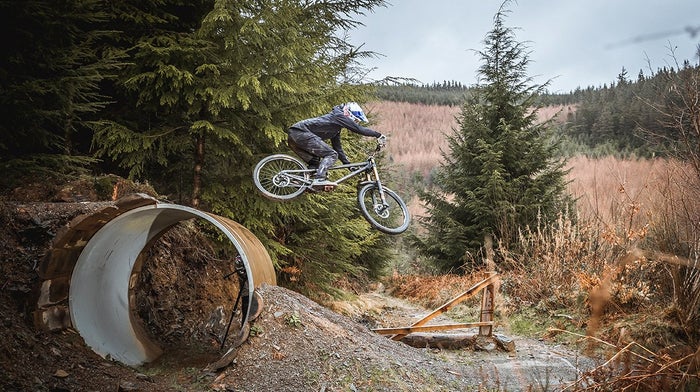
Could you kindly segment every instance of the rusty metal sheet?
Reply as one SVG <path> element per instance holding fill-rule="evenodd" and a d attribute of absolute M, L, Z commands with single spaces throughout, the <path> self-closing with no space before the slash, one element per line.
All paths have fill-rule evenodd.
<path fill-rule="evenodd" d="M 247 273 L 249 296 L 249 301 L 253 300 L 254 289 L 262 284 L 276 285 L 275 272 L 269 255 L 263 245 L 248 229 L 229 219 L 184 206 L 134 198 L 119 204 L 121 208 L 133 208 L 123 212 L 108 222 L 91 237 L 80 254 L 71 275 L 69 301 L 70 316 L 74 327 L 93 350 L 103 356 L 112 358 L 128 365 L 137 365 L 154 360 L 162 353 L 161 349 L 149 339 L 136 318 L 130 304 L 130 284 L 134 267 L 139 255 L 152 239 L 156 238 L 180 221 L 197 218 L 206 220 L 219 229 L 231 242 L 242 258 Z"/>

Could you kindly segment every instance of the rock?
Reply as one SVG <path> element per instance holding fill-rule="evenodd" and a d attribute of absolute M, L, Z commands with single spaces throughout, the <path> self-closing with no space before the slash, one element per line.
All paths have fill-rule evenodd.
<path fill-rule="evenodd" d="M 137 373 L 136 375 L 137 379 L 150 382 L 153 382 L 153 379 L 149 376 L 145 374 L 141 373 Z"/>
<path fill-rule="evenodd" d="M 118 390 L 120 392 L 138 391 L 139 389 L 137 385 L 134 383 L 125 381 L 120 383 Z"/>
<path fill-rule="evenodd" d="M 477 336 L 474 342 L 474 349 L 477 350 L 490 352 L 496 350 L 497 346 L 493 339 L 485 336 Z"/>
<path fill-rule="evenodd" d="M 493 337 L 496 342 L 499 346 L 502 349 L 508 352 L 515 352 L 516 348 L 515 346 L 515 342 L 511 339 L 503 335 L 498 334 L 494 334 Z"/>

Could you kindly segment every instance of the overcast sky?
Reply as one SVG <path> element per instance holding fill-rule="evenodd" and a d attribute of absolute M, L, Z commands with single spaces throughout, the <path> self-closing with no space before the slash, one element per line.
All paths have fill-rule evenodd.
<path fill-rule="evenodd" d="M 661 67 L 672 64 L 669 48 L 674 46 L 676 58 L 681 62 L 686 59 L 697 65 L 696 48 L 700 40 L 700 0 L 520 0 L 509 5 L 510 12 L 504 25 L 514 29 L 516 40 L 528 44 L 530 62 L 527 72 L 538 85 L 552 78 L 549 91 L 566 93 L 578 87 L 599 86 L 614 81 L 624 66 L 633 81 L 641 70 L 647 75 Z M 388 76 L 409 77 L 427 83 L 455 80 L 471 86 L 477 82 L 477 68 L 482 64 L 474 50 L 484 50 L 483 38 L 493 27 L 493 18 L 502 0 L 389 0 L 391 4 L 357 19 L 365 25 L 350 32 L 350 41 L 356 45 L 364 44 L 363 49 L 379 53 L 377 58 L 363 60 L 365 67 L 376 68 L 368 77 L 377 80 Z"/>

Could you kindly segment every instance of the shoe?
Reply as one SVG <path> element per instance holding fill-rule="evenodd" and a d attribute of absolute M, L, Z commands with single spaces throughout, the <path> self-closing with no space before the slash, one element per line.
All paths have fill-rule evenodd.
<path fill-rule="evenodd" d="M 314 180 L 313 178 L 312 186 L 316 187 L 316 186 L 320 187 L 331 186 L 336 187 L 338 184 L 332 181 L 322 178 L 315 178 Z"/>
<path fill-rule="evenodd" d="M 317 191 L 327 191 L 325 192 L 333 191 L 337 185 L 337 183 L 321 178 L 318 178 L 314 179 L 311 185 L 312 189 L 316 190 Z"/>

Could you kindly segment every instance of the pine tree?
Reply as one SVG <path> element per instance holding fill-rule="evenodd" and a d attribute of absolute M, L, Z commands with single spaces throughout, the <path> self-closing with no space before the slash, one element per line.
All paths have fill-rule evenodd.
<path fill-rule="evenodd" d="M 108 4 L 112 28 L 121 33 L 113 45 L 128 52 L 130 65 L 122 69 L 111 85 L 104 87 L 115 100 L 100 122 L 95 124 L 93 142 L 99 156 L 111 159 L 127 170 L 131 178 L 158 180 L 165 178 L 190 185 L 186 189 L 192 189 L 194 167 L 203 165 L 197 159 L 196 151 L 201 151 L 200 158 L 205 153 L 200 148 L 207 136 L 216 135 L 224 139 L 230 135 L 220 126 L 214 126 L 217 122 L 206 98 L 206 92 L 211 83 L 211 76 L 202 70 L 211 59 L 213 48 L 210 42 L 197 36 L 196 31 L 206 13 L 211 9 L 212 1 L 206 0 L 183 3 L 176 0 L 126 0 Z M 186 200 L 192 202 L 191 193 Z M 183 178 L 183 173 L 189 174 L 188 178 Z"/>
<path fill-rule="evenodd" d="M 124 97 L 113 109 L 115 116 L 97 131 L 95 141 L 101 153 L 118 161 L 133 177 L 155 181 L 166 192 L 183 197 L 175 200 L 234 219 L 253 231 L 265 244 L 282 272 L 280 280 L 307 290 L 332 288 L 331 283 L 341 276 L 379 268 L 376 264 L 387 261 L 366 256 L 376 250 L 382 255 L 382 237 L 372 232 L 357 211 L 354 194 L 338 191 L 330 195 L 311 196 L 289 203 L 269 202 L 256 192 L 251 178 L 252 168 L 263 155 L 286 150 L 286 128 L 296 121 L 328 112 L 333 105 L 352 100 L 364 101 L 370 90 L 355 82 L 356 61 L 367 54 L 349 44 L 339 32 L 356 26 L 353 15 L 383 4 L 382 0 L 331 2 L 263 1 L 214 0 L 202 2 L 189 10 L 171 4 L 168 15 L 158 14 L 153 7 L 144 8 L 143 2 L 131 1 L 133 7 L 141 9 L 144 15 L 159 16 L 151 33 L 133 38 L 132 57 L 135 63 L 121 76 L 115 90 Z M 345 138 L 345 149 L 351 157 L 358 152 L 351 138 Z"/>
<path fill-rule="evenodd" d="M 214 0 L 178 7 L 175 1 L 158 15 L 147 2 L 131 1 L 133 8 L 141 9 L 141 13 L 159 19 L 148 33 L 133 38 L 132 60 L 135 64 L 122 74 L 115 90 L 122 93 L 120 103 L 113 107 L 114 117 L 96 130 L 95 141 L 99 153 L 119 162 L 134 179 L 161 173 L 165 182 L 191 172 L 190 178 L 183 178 L 176 193 L 191 196 L 180 201 L 198 205 L 200 200 L 207 198 L 208 179 L 216 181 L 220 175 L 232 176 L 231 170 L 248 175 L 253 154 L 261 150 L 271 151 L 286 139 L 285 128 L 302 117 L 319 114 L 340 101 L 363 97 L 360 86 L 338 83 L 349 68 L 363 53 L 336 36 L 338 29 L 353 27 L 355 23 L 345 14 L 382 3 L 378 0 L 336 3 L 317 2 L 313 3 Z M 217 160 L 228 162 L 227 170 L 222 173 L 208 171 L 219 167 Z"/>
<path fill-rule="evenodd" d="M 95 114 L 107 105 L 108 100 L 100 91 L 100 83 L 119 66 L 119 54 L 101 50 L 101 43 L 110 33 L 105 27 L 106 15 L 102 12 L 99 0 L 44 1 L 40 0 L 26 1 L 10 0 L 0 2 L 0 25 L 4 36 L 0 58 L 0 118 L 0 132 L 3 136 L 0 142 L 0 163 L 6 176 L 1 180 L 4 186 L 10 180 L 26 176 L 37 178 L 53 177 L 60 173 L 66 174 L 84 169 L 85 165 L 93 161 L 87 156 L 91 134 L 89 125 Z"/>
<path fill-rule="evenodd" d="M 482 81 L 464 105 L 459 118 L 460 128 L 448 137 L 449 151 L 443 154 L 444 162 L 437 172 L 433 188 L 420 195 L 427 208 L 427 216 L 421 220 L 427 229 L 426 236 L 415 239 L 420 252 L 434 260 L 443 270 L 468 269 L 475 267 L 476 257 L 482 248 L 484 239 L 488 236 L 508 246 L 514 244 L 519 230 L 526 226 L 552 220 L 566 206 L 564 164 L 556 159 L 556 147 L 547 124 L 536 124 L 537 97 L 546 86 L 532 85 L 525 68 L 529 62 L 525 47 L 516 41 L 512 30 L 504 25 L 506 1 L 495 16 L 493 29 L 485 37 L 485 51 L 478 52 L 483 62 L 478 72 Z"/>

